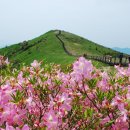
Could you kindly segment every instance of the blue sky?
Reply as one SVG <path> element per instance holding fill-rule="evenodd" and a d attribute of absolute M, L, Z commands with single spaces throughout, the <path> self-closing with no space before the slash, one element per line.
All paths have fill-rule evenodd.
<path fill-rule="evenodd" d="M 130 0 L 0 0 L 0 47 L 4 47 L 4 46 L 16 43 L 34 38 L 50 30 L 55 29 L 59 29 L 71 32 L 77 34 L 86 38 L 93 41 L 108 47 L 130 47 Z"/>

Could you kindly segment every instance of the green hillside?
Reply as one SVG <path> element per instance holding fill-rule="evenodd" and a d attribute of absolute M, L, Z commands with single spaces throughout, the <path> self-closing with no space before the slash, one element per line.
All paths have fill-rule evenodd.
<path fill-rule="evenodd" d="M 81 55 L 85 54 L 92 55 L 113 55 L 111 56 L 119 54 L 118 52 L 112 50 L 112 49 L 102 46 L 91 41 L 81 37 L 74 34 L 63 31 L 62 31 L 60 35 L 59 36 L 65 44 L 66 49 L 70 52 L 75 55 Z"/>
<path fill-rule="evenodd" d="M 66 64 L 72 63 L 77 57 L 83 55 L 83 54 L 96 55 L 116 55 L 119 53 L 117 52 L 112 50 L 112 49 L 104 47 L 93 42 L 76 35 L 69 33 L 64 31 L 52 30 L 32 40 L 26 41 L 7 47 L 0 49 L 0 55 L 4 55 L 9 58 L 16 63 L 23 63 L 23 62 L 27 64 L 31 63 L 34 59 L 40 60 L 44 60 L 48 63 L 53 62 L 55 63 Z"/>

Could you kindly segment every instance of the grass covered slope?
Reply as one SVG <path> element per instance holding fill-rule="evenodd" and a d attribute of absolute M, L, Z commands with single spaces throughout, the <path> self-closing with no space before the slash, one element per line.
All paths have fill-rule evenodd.
<path fill-rule="evenodd" d="M 70 52 L 75 55 L 81 55 L 85 54 L 94 55 L 113 55 L 111 56 L 119 54 L 118 52 L 106 47 L 100 45 L 93 42 L 82 37 L 78 36 L 74 34 L 63 31 L 62 31 L 60 35 L 59 36 L 65 44 L 66 49 Z"/>
<path fill-rule="evenodd" d="M 45 60 L 49 63 L 51 62 L 65 64 L 72 63 L 72 62 L 75 58 L 71 56 L 68 56 L 65 52 L 61 45 L 60 41 L 56 38 L 54 31 L 50 31 L 43 35 L 42 35 L 39 37 L 29 41 L 13 45 L 6 48 L 0 49 L 0 54 L 8 56 L 11 60 L 13 60 L 17 62 L 23 62 L 28 64 L 32 62 L 34 59 L 41 60 Z"/>
<path fill-rule="evenodd" d="M 61 42 L 56 36 L 59 32 L 58 30 L 53 30 L 55 31 L 50 31 L 32 40 L 26 41 L 7 47 L 0 49 L 0 55 L 4 55 L 8 57 L 13 61 L 15 61 L 15 63 L 21 63 L 23 62 L 27 64 L 31 63 L 34 59 L 41 60 L 46 60 L 48 64 L 49 63 L 54 62 L 54 63 L 63 64 L 68 64 L 73 62 L 76 58 L 76 57 L 68 55 L 65 50 L 65 49 L 72 54 L 77 56 L 85 54 L 96 55 L 116 55 L 117 53 L 117 52 L 110 49 L 97 44 L 81 37 L 64 31 L 60 31 L 61 33 L 57 36 L 63 41 L 65 48 L 63 48 L 63 46 Z"/>

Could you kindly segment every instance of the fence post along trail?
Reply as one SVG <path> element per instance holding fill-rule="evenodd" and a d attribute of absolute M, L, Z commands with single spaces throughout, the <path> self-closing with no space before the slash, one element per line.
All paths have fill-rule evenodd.
<path fill-rule="evenodd" d="M 122 53 L 119 54 L 121 55 L 114 56 L 108 55 L 98 56 L 94 56 L 86 54 L 82 55 L 87 59 L 91 59 L 95 60 L 108 64 L 112 66 L 117 65 L 124 66 L 125 67 L 129 65 L 130 63 L 130 55 L 125 55 Z"/>

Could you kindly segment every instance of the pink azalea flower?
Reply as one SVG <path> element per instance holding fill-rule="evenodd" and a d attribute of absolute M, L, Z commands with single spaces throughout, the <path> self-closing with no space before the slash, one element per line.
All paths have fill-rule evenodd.
<path fill-rule="evenodd" d="M 25 79 L 23 77 L 23 72 L 21 71 L 18 75 L 17 79 L 18 77 L 18 82 L 21 86 L 23 84 Z"/>
<path fill-rule="evenodd" d="M 5 61 L 5 62 L 8 66 L 10 63 L 8 59 L 8 57 Z"/>
<path fill-rule="evenodd" d="M 22 128 L 23 129 L 21 129 L 17 127 L 16 130 L 30 130 L 29 126 L 25 124 Z"/>
<path fill-rule="evenodd" d="M 44 119 L 44 123 L 47 127 L 48 130 L 53 130 L 51 129 L 56 130 L 57 130 L 58 126 L 58 118 L 53 110 L 50 110 L 48 113 L 47 112 L 43 118 Z"/>
<path fill-rule="evenodd" d="M 130 76 L 130 63 L 126 73 L 128 77 L 129 76 Z"/>
<path fill-rule="evenodd" d="M 30 130 L 30 128 L 28 127 L 29 126 L 25 124 L 22 128 L 23 129 L 21 129 L 17 127 L 16 129 L 12 126 L 8 125 L 8 123 L 6 123 L 6 129 L 5 130 Z"/>
<path fill-rule="evenodd" d="M 34 60 L 32 64 L 31 62 L 31 66 L 35 68 L 36 69 L 38 69 L 39 68 L 41 64 L 37 62 L 39 61 L 35 60 Z"/>
<path fill-rule="evenodd" d="M 12 126 L 9 126 L 7 122 L 6 124 L 6 129 L 4 130 L 14 130 L 16 129 Z"/>
<path fill-rule="evenodd" d="M 91 77 L 91 73 L 93 69 L 93 67 L 90 61 L 88 61 L 83 57 L 81 57 L 77 60 L 79 61 L 76 61 L 73 65 L 73 69 L 74 73 L 81 74 L 80 77 L 84 76 L 84 78 L 86 78 L 90 79 Z"/>

